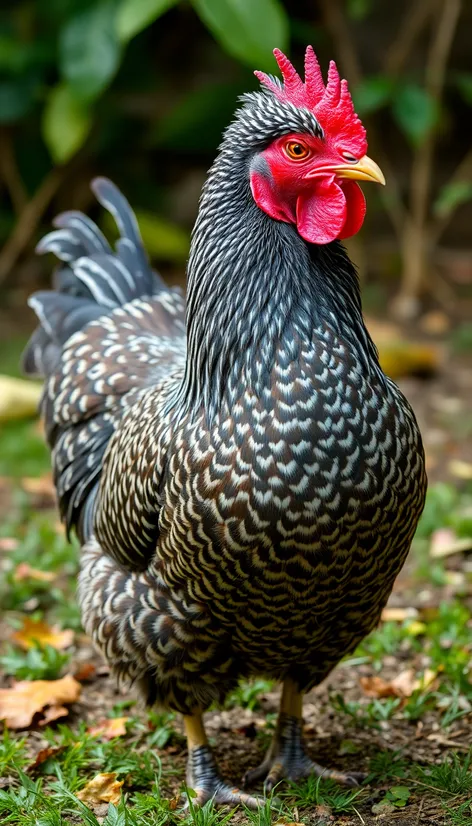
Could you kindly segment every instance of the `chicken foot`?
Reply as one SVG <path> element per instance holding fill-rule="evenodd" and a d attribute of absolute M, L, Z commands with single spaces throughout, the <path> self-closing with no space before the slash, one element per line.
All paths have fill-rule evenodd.
<path fill-rule="evenodd" d="M 195 792 L 195 797 L 191 799 L 196 806 L 202 806 L 211 799 L 215 804 L 235 806 L 242 804 L 252 809 L 256 809 L 265 802 L 262 797 L 251 795 L 229 785 L 220 777 L 212 751 L 208 743 L 201 714 L 197 713 L 193 715 L 184 715 L 183 720 L 188 744 L 187 781 L 187 787 Z"/>
<path fill-rule="evenodd" d="M 272 742 L 262 763 L 254 769 L 247 771 L 243 779 L 243 786 L 248 785 L 264 777 L 264 790 L 267 794 L 283 779 L 297 781 L 312 774 L 332 779 L 342 785 L 353 787 L 358 786 L 366 776 L 362 773 L 356 772 L 343 773 L 338 771 L 325 768 L 311 759 L 306 753 L 302 733 L 302 695 L 298 690 L 296 684 L 290 679 L 286 679 L 283 684 L 283 688 L 279 715 L 276 729 Z"/>

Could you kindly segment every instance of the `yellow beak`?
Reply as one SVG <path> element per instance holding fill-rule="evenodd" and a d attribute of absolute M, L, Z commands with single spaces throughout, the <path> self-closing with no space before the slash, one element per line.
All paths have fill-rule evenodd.
<path fill-rule="evenodd" d="M 385 178 L 379 166 L 370 158 L 366 154 L 356 163 L 347 163 L 332 168 L 332 171 L 336 173 L 339 177 L 360 180 L 373 181 L 385 185 Z"/>

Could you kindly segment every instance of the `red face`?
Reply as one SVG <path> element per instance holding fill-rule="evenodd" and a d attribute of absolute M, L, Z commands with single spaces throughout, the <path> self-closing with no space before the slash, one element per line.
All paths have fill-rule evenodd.
<path fill-rule="evenodd" d="M 355 179 L 385 182 L 379 167 L 368 156 L 356 157 L 342 146 L 342 141 L 325 140 L 306 134 L 290 134 L 277 139 L 255 158 L 250 171 L 250 183 L 254 200 L 261 209 L 274 219 L 294 224 L 302 237 L 310 243 L 324 244 L 337 239 L 347 238 L 358 232 L 362 225 L 366 211 L 365 198 Z"/>

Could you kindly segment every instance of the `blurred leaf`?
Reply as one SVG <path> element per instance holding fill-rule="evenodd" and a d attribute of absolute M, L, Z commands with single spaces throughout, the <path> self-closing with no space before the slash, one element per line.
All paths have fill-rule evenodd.
<path fill-rule="evenodd" d="M 399 88 L 393 102 L 393 114 L 398 125 L 413 145 L 419 145 L 434 126 L 437 120 L 437 105 L 421 86 L 409 83 Z"/>
<path fill-rule="evenodd" d="M 159 121 L 152 137 L 152 144 L 185 153 L 202 152 L 206 153 L 213 152 L 220 141 L 223 130 L 233 115 L 238 95 L 245 91 L 242 84 L 221 83 L 194 90 L 180 100 L 172 111 Z"/>
<path fill-rule="evenodd" d="M 461 72 L 455 74 L 455 78 L 457 86 L 465 102 L 472 106 L 472 73 Z"/>
<path fill-rule="evenodd" d="M 41 385 L 37 382 L 0 375 L 0 422 L 5 422 L 21 418 L 26 418 L 36 416 L 42 391 Z"/>
<path fill-rule="evenodd" d="M 363 20 L 370 12 L 372 8 L 372 0 L 347 0 L 347 13 L 349 17 L 355 20 Z"/>
<path fill-rule="evenodd" d="M 275 66 L 271 51 L 276 46 L 284 51 L 288 43 L 289 24 L 285 10 L 277 0 L 205 0 L 191 0 L 200 18 L 216 39 L 230 55 L 253 68 L 274 71 Z"/>
<path fill-rule="evenodd" d="M 151 257 L 177 262 L 185 262 L 187 258 L 189 249 L 189 236 L 182 228 L 150 212 L 136 210 L 136 216 L 145 247 Z"/>
<path fill-rule="evenodd" d="M 390 101 L 394 87 L 394 82 L 392 78 L 384 75 L 378 75 L 365 78 L 353 91 L 353 98 L 356 110 L 360 116 L 368 113 L 376 111 L 382 108 Z"/>
<path fill-rule="evenodd" d="M 11 123 L 18 120 L 28 114 L 34 103 L 37 85 L 31 77 L 20 77 L 6 80 L 0 80 L 0 123 Z"/>
<path fill-rule="evenodd" d="M 168 261 L 175 263 L 186 263 L 190 243 L 189 234 L 179 226 L 151 212 L 144 210 L 136 209 L 135 212 L 144 245 L 151 258 Z M 104 228 L 106 233 L 112 233 L 116 229 L 112 218 L 108 214 L 104 218 Z"/>
<path fill-rule="evenodd" d="M 116 21 L 116 29 L 117 35 L 121 42 L 125 43 L 151 24 L 169 9 L 176 4 L 179 0 L 122 0 L 117 12 Z"/>
<path fill-rule="evenodd" d="M 445 185 L 441 190 L 433 206 L 434 213 L 440 217 L 447 217 L 453 213 L 458 206 L 472 199 L 472 182 L 464 181 L 458 181 Z"/>
<path fill-rule="evenodd" d="M 69 20 L 61 31 L 59 41 L 59 62 L 62 75 L 66 79 L 73 94 L 82 101 L 90 101 L 101 94 L 113 77 L 118 67 L 120 58 L 120 46 L 115 30 L 115 4 L 106 0 L 100 2 Z"/>
<path fill-rule="evenodd" d="M 43 114 L 42 131 L 43 137 L 53 159 L 57 163 L 64 163 L 75 154 L 84 142 L 91 128 L 91 114 L 87 105 L 76 100 L 67 85 L 60 84 L 53 88 L 50 94 Z"/>

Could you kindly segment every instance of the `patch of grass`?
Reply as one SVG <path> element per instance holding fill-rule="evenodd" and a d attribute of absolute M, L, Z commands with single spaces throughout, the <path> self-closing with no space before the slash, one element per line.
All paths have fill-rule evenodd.
<path fill-rule="evenodd" d="M 4 776 L 10 773 L 17 772 L 19 768 L 25 765 L 27 761 L 26 752 L 26 737 L 19 738 L 11 733 L 5 727 L 0 744 L 0 776 Z"/>
<path fill-rule="evenodd" d="M 290 788 L 286 795 L 290 797 L 291 804 L 298 807 L 321 806 L 327 807 L 334 814 L 343 814 L 355 811 L 353 804 L 355 800 L 366 793 L 364 789 L 344 789 L 332 780 L 312 775 L 300 784 L 290 784 Z"/>
<path fill-rule="evenodd" d="M 415 633 L 410 633 L 416 629 L 410 619 L 402 623 L 390 622 L 382 623 L 380 627 L 369 635 L 356 649 L 355 656 L 371 663 L 376 670 L 381 670 L 384 656 L 391 655 L 398 655 L 399 651 L 405 654 L 415 650 L 420 650 L 420 645 L 416 638 Z"/>
<path fill-rule="evenodd" d="M 6 674 L 14 677 L 18 680 L 53 680 L 59 677 L 64 667 L 70 660 L 70 655 L 65 652 L 61 652 L 49 645 L 43 646 L 35 642 L 32 647 L 26 651 L 20 651 L 12 646 L 8 646 L 5 653 L 0 656 L 0 665 Z"/>
<path fill-rule="evenodd" d="M 407 777 L 409 764 L 402 756 L 400 751 L 393 752 L 389 751 L 380 751 L 371 758 L 369 765 L 369 774 L 367 778 L 367 782 L 381 783 L 389 780 Z"/>
<path fill-rule="evenodd" d="M 450 795 L 463 795 L 472 793 L 472 748 L 468 754 L 462 757 L 453 752 L 438 764 L 427 767 L 418 769 L 418 778 L 426 785 L 433 790 L 437 791 L 444 792 Z"/>
<path fill-rule="evenodd" d="M 451 826 L 469 826 L 472 821 L 472 797 L 455 808 L 452 808 L 447 805 L 444 805 L 444 810 L 447 814 L 449 818 Z"/>
<path fill-rule="evenodd" d="M 352 701 L 346 700 L 341 694 L 337 693 L 330 696 L 330 700 L 331 704 L 336 711 L 350 717 L 356 726 L 362 728 L 369 728 L 367 727 L 379 728 L 379 723 L 390 719 L 400 706 L 401 702 L 399 698 L 389 697 L 381 700 L 375 699 L 368 701 Z"/>
<path fill-rule="evenodd" d="M 50 452 L 38 430 L 35 423 L 30 420 L 19 420 L 3 423 L 0 428 L 0 475 L 15 478 L 40 476 L 51 468 Z"/>
<path fill-rule="evenodd" d="M 77 617 L 76 601 L 68 599 L 64 590 L 65 581 L 60 585 L 32 577 L 18 578 L 16 574 L 18 567 L 23 563 L 30 565 L 34 559 L 34 567 L 41 571 L 60 574 L 61 578 L 70 577 L 70 594 L 75 591 L 75 580 L 78 568 L 78 544 L 74 539 L 71 544 L 62 533 L 58 533 L 50 524 L 50 519 L 40 514 L 29 515 L 26 529 L 14 522 L 2 526 L 2 535 L 19 539 L 18 547 L 9 552 L 7 562 L 8 566 L 0 584 L 0 600 L 5 610 L 20 610 L 32 597 L 36 600 L 38 608 L 44 610 L 74 602 L 71 612 Z"/>

